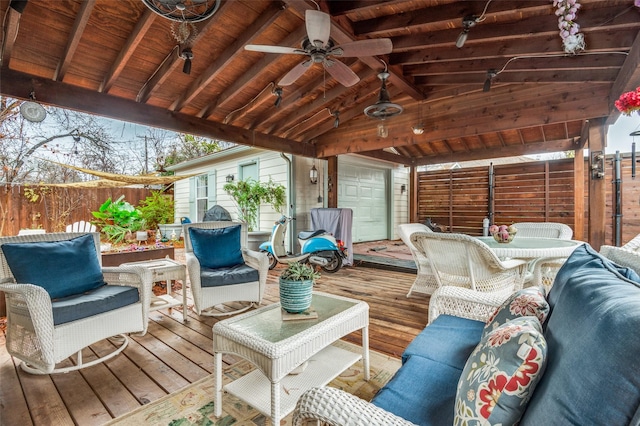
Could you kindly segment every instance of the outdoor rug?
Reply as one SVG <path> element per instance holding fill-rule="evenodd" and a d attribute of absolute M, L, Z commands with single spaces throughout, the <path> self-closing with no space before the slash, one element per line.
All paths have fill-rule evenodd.
<path fill-rule="evenodd" d="M 181 426 L 228 425 L 265 426 L 271 424 L 271 420 L 249 405 L 227 393 L 223 394 L 222 416 L 218 419 L 214 415 L 214 402 L 215 380 L 212 374 L 156 401 L 143 406 L 108 423 L 109 426 L 146 425 L 158 425 Z M 331 382 L 329 386 L 342 389 L 363 399 L 369 401 L 381 387 L 385 385 L 401 365 L 400 360 L 370 350 L 370 382 L 364 381 L 362 360 L 356 363 Z M 223 372 L 223 384 L 229 383 L 256 368 L 244 359 L 225 368 Z M 361 347 L 339 340 L 334 345 L 357 353 L 361 352 Z M 292 425 L 290 412 L 283 420 L 281 424 Z"/>

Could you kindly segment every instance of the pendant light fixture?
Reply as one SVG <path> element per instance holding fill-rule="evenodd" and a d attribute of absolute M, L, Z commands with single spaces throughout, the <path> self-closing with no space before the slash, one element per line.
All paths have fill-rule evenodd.
<path fill-rule="evenodd" d="M 391 102 L 386 85 L 386 81 L 390 75 L 387 71 L 386 62 L 385 65 L 385 70 L 377 75 L 381 82 L 381 86 L 378 101 L 374 104 L 369 106 L 364 109 L 364 114 L 371 118 L 377 119 L 381 121 L 377 127 L 377 135 L 382 138 L 388 137 L 388 130 L 384 122 L 388 118 L 396 116 L 403 112 L 403 108 L 401 105 Z"/>
<path fill-rule="evenodd" d="M 199 22 L 207 19 L 214 15 L 220 6 L 221 0 L 141 0 L 145 5 L 154 12 L 167 19 L 179 22 Z"/>
<path fill-rule="evenodd" d="M 412 131 L 414 135 L 422 135 L 424 132 L 424 124 L 422 114 L 421 104 L 420 103 L 418 107 L 419 111 L 419 121 L 417 125 L 412 126 Z"/>

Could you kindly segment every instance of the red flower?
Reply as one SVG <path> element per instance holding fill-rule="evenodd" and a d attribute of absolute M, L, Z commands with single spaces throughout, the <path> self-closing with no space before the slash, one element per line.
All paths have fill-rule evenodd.
<path fill-rule="evenodd" d="M 520 391 L 528 386 L 531 380 L 531 377 L 535 375 L 539 370 L 541 361 L 538 356 L 538 351 L 532 347 L 525 361 L 517 370 L 510 381 L 506 384 L 505 389 L 508 393 L 513 393 Z"/>
<path fill-rule="evenodd" d="M 540 310 L 540 305 L 535 297 L 531 295 L 520 295 L 519 297 L 515 298 L 512 302 L 509 307 L 510 312 L 515 315 L 526 316 L 537 316 L 542 323 L 544 314 Z"/>
<path fill-rule="evenodd" d="M 479 410 L 478 411 L 483 418 L 488 419 L 491 414 L 493 409 L 497 403 L 507 383 L 507 377 L 503 374 L 498 374 L 491 379 L 487 384 L 480 387 L 478 394 L 478 398 L 477 402 Z"/>
<path fill-rule="evenodd" d="M 616 108 L 625 115 L 629 116 L 635 111 L 640 110 L 640 86 L 634 91 L 623 93 L 615 103 Z"/>

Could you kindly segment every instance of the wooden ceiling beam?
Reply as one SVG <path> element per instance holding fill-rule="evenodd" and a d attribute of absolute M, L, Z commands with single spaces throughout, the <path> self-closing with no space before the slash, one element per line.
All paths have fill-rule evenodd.
<path fill-rule="evenodd" d="M 447 107 L 447 102 L 433 105 L 433 109 L 441 112 L 437 120 L 429 121 L 429 115 L 425 115 L 425 133 L 418 138 L 404 130 L 394 132 L 394 127 L 407 128 L 411 123 L 397 118 L 389 126 L 390 135 L 397 134 L 402 136 L 385 139 L 371 138 L 371 126 L 361 121 L 358 126 L 350 125 L 319 137 L 315 141 L 318 157 L 326 157 L 353 152 L 382 149 L 389 146 L 399 146 L 473 135 L 538 126 L 541 123 L 549 124 L 606 116 L 606 108 L 591 101 L 592 99 L 601 98 L 607 94 L 609 89 L 606 85 L 589 85 L 572 91 L 569 98 L 566 93 L 550 91 L 545 96 L 539 87 L 540 97 L 532 98 L 510 94 L 521 100 L 504 103 L 497 101 L 479 108 L 461 109 L 454 111 Z M 467 103 L 470 107 L 475 104 L 474 99 L 482 100 L 477 96 L 471 96 Z"/>
<path fill-rule="evenodd" d="M 408 0 L 382 0 L 373 2 L 370 0 L 359 0 L 357 1 L 327 1 L 325 2 L 328 6 L 330 14 L 333 16 L 341 16 L 349 14 L 374 12 L 382 6 L 390 6 L 406 4 Z"/>
<path fill-rule="evenodd" d="M 186 91 L 179 99 L 175 100 L 169 109 L 173 111 L 180 111 L 188 104 L 194 100 L 220 73 L 224 72 L 229 64 L 236 58 L 244 53 L 244 46 L 248 44 L 258 36 L 278 18 L 285 10 L 276 2 L 272 2 L 244 32 L 242 36 L 236 40 L 224 50 L 190 86 Z"/>
<path fill-rule="evenodd" d="M 9 5 L 6 14 L 6 20 L 4 23 L 2 43 L 0 51 L 0 65 L 8 68 L 13 49 L 18 33 L 21 14 L 20 12 Z"/>
<path fill-rule="evenodd" d="M 64 108 L 90 113 L 109 118 L 190 134 L 297 155 L 315 158 L 315 148 L 310 144 L 305 144 L 290 140 L 208 120 L 177 112 L 172 112 L 162 108 L 144 104 L 72 85 L 3 68 L 1 71 L 3 84 L 0 88 L 2 95 L 17 98 L 22 98 L 34 89 L 38 94 L 38 101 Z"/>
<path fill-rule="evenodd" d="M 108 93 L 116 80 L 117 80 L 124 68 L 131 58 L 139 44 L 143 41 L 153 23 L 158 15 L 150 10 L 149 8 L 145 8 L 145 11 L 120 51 L 117 58 L 113 63 L 110 70 L 104 78 L 102 83 L 97 91 Z"/>
<path fill-rule="evenodd" d="M 615 123 L 620 113 L 615 106 L 615 102 L 621 94 L 635 89 L 640 86 L 640 32 L 635 39 L 632 47 L 615 81 L 609 94 L 609 107 L 610 113 L 605 123 L 607 125 L 611 125 Z"/>
<path fill-rule="evenodd" d="M 401 164 L 407 166 L 412 166 L 416 164 L 415 158 L 413 158 L 398 154 L 395 154 L 381 150 L 373 151 L 362 152 L 358 154 L 362 156 L 394 163 Z"/>
<path fill-rule="evenodd" d="M 580 83 L 589 82 L 610 83 L 614 81 L 618 73 L 618 69 L 589 69 L 589 73 L 582 73 L 571 70 L 563 71 L 555 70 L 549 71 L 545 70 L 537 71 L 522 71 L 504 72 L 493 78 L 491 84 L 504 83 Z M 486 79 L 487 70 L 483 72 L 477 73 L 422 76 L 415 79 L 417 84 L 426 85 L 441 85 L 448 86 L 453 85 L 474 84 L 483 85 Z"/>
<path fill-rule="evenodd" d="M 224 105 L 228 102 L 233 99 L 257 78 L 260 74 L 265 72 L 267 67 L 279 57 L 277 55 L 267 54 L 263 54 L 262 58 L 251 67 L 251 71 L 245 73 L 237 79 L 197 114 L 198 117 L 208 118 L 216 108 Z M 291 46 L 295 44 L 299 44 L 306 34 L 306 28 L 303 24 L 293 32 L 288 35 L 279 45 L 286 46 Z"/>
<path fill-rule="evenodd" d="M 73 27 L 69 36 L 68 42 L 61 60 L 59 62 L 56 70 L 53 76 L 53 80 L 58 81 L 63 81 L 64 77 L 76 51 L 83 33 L 88 22 L 96 0 L 87 0 L 82 2 L 79 13 L 77 15 Z"/>

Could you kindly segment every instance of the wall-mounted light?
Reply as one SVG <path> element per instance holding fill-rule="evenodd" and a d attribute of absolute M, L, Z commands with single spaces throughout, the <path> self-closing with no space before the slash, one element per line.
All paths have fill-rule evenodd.
<path fill-rule="evenodd" d="M 403 195 L 406 191 L 406 185 L 404 184 L 402 184 L 400 188 L 401 195 L 402 193 Z"/>
<path fill-rule="evenodd" d="M 318 180 L 318 171 L 315 166 L 315 163 L 310 170 L 309 176 L 311 184 L 317 184 Z"/>
<path fill-rule="evenodd" d="M 232 174 L 230 174 L 226 176 L 226 182 L 228 182 L 229 183 L 234 181 L 234 175 Z"/>
<path fill-rule="evenodd" d="M 591 175 L 592 179 L 602 179 L 605 177 L 604 170 L 604 155 L 602 151 L 593 151 L 591 154 Z"/>

